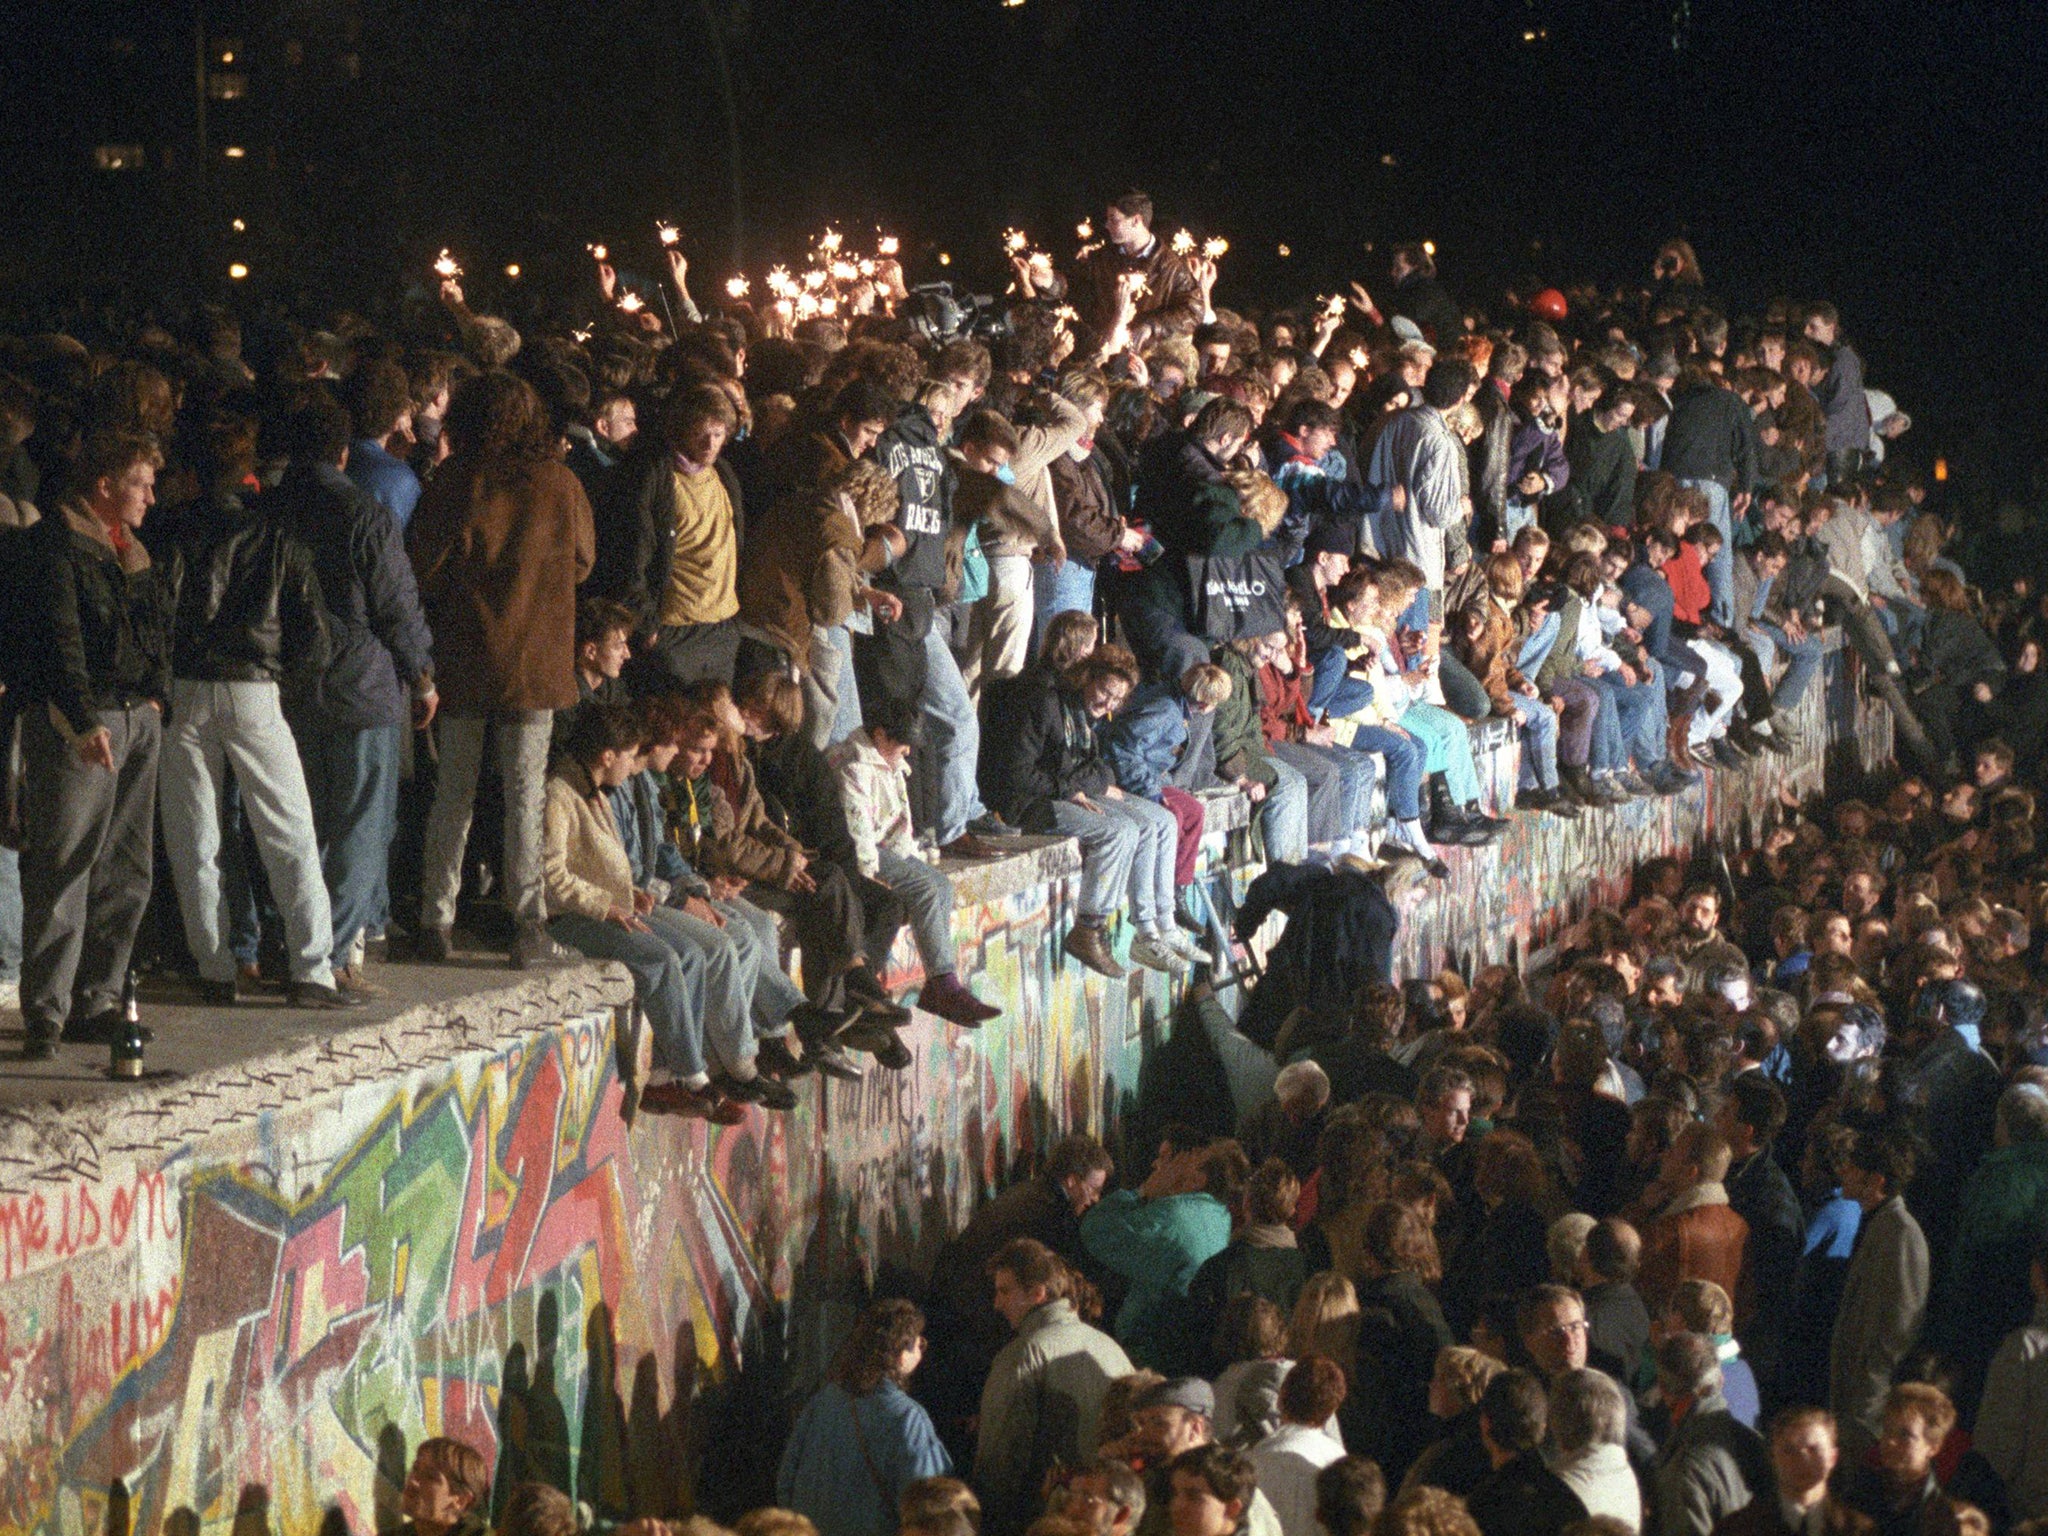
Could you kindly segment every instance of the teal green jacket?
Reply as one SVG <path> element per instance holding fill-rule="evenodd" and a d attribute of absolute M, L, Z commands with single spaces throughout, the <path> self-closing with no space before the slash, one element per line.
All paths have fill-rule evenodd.
<path fill-rule="evenodd" d="M 1184 1303 L 1195 1274 L 1208 1259 L 1228 1246 L 1232 1220 L 1224 1203 L 1203 1192 L 1147 1200 L 1127 1189 L 1106 1195 L 1081 1221 L 1082 1244 L 1094 1258 L 1129 1281 L 1130 1287 L 1116 1321 L 1116 1338 L 1140 1366 L 1178 1359 L 1181 1352 L 1170 1335 L 1185 1312 Z"/>

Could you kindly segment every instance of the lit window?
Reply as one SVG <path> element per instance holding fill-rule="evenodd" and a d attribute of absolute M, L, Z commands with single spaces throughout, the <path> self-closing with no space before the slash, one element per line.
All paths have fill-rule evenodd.
<path fill-rule="evenodd" d="M 237 145 L 230 145 L 223 150 L 224 157 L 231 160 L 239 160 L 246 157 L 247 152 L 244 147 Z"/>

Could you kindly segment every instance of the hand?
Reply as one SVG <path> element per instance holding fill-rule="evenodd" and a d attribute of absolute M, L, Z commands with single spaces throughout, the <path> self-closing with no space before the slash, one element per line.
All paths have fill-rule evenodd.
<path fill-rule="evenodd" d="M 897 595 L 881 589 L 870 588 L 865 591 L 865 600 L 871 613 L 885 622 L 893 623 L 901 617 L 903 610 L 902 600 Z"/>
<path fill-rule="evenodd" d="M 1326 310 L 1319 313 L 1315 328 L 1317 336 L 1326 338 L 1334 334 L 1345 322 L 1345 318 L 1341 312 Z"/>
<path fill-rule="evenodd" d="M 1619 669 L 1624 683 L 1629 686 L 1635 686 L 1640 680 L 1639 675 L 1634 668 L 1627 663 L 1623 663 Z"/>
<path fill-rule="evenodd" d="M 1250 802 L 1256 805 L 1262 803 L 1267 796 L 1267 787 L 1262 783 L 1254 780 L 1247 779 L 1239 781 L 1239 786 L 1245 794 Z"/>
<path fill-rule="evenodd" d="M 612 303 L 615 295 L 617 283 L 616 270 L 607 262 L 598 262 L 597 269 L 602 298 L 608 303 Z"/>
<path fill-rule="evenodd" d="M 1149 369 L 1142 356 L 1133 348 L 1124 354 L 1126 365 L 1126 374 L 1132 384 L 1140 388 L 1150 387 Z"/>
<path fill-rule="evenodd" d="M 653 895 L 648 891 L 636 888 L 633 894 L 633 905 L 635 912 L 643 915 L 652 911 L 657 904 Z"/>
<path fill-rule="evenodd" d="M 78 738 L 75 744 L 75 750 L 81 762 L 88 767 L 96 766 L 111 771 L 115 768 L 111 731 L 105 727 L 99 727 Z"/>
<path fill-rule="evenodd" d="M 1990 703 L 1993 698 L 1993 692 L 1988 683 L 1979 682 L 1972 688 L 1972 696 L 1980 703 Z"/>
<path fill-rule="evenodd" d="M 726 876 L 711 877 L 707 882 L 711 901 L 728 901 L 740 896 L 747 886 L 745 881 L 734 877 Z"/>
<path fill-rule="evenodd" d="M 1538 695 L 1538 689 L 1534 683 L 1525 679 L 1515 691 L 1524 697 L 1535 699 Z"/>
<path fill-rule="evenodd" d="M 444 278 L 440 284 L 439 295 L 442 303 L 449 308 L 458 310 L 465 307 L 465 296 L 459 281 L 453 278 Z"/>
<path fill-rule="evenodd" d="M 1605 670 L 1598 662 L 1589 660 L 1582 664 L 1582 675 L 1590 678 L 1604 676 Z"/>
<path fill-rule="evenodd" d="M 1731 498 L 1731 516 L 1740 517 L 1744 515 L 1751 504 L 1752 498 L 1750 492 L 1744 491 Z"/>
<path fill-rule="evenodd" d="M 1545 489 L 1547 482 L 1542 474 L 1532 471 L 1521 477 L 1516 483 L 1517 489 L 1526 496 L 1540 495 Z"/>
<path fill-rule="evenodd" d="M 687 258 L 679 246 L 669 246 L 665 248 L 672 276 L 678 288 L 685 286 L 688 265 Z"/>
<path fill-rule="evenodd" d="M 1051 543 L 1039 546 L 1035 555 L 1036 562 L 1052 567 L 1057 567 L 1065 563 L 1068 554 L 1064 544 L 1056 540 Z"/>
<path fill-rule="evenodd" d="M 1056 333 L 1053 340 L 1049 360 L 1050 366 L 1057 368 L 1073 354 L 1077 343 L 1073 331 L 1063 328 Z"/>
<path fill-rule="evenodd" d="M 794 892 L 802 894 L 813 894 L 817 889 L 816 879 L 806 871 L 799 869 L 790 875 L 787 888 Z"/>
<path fill-rule="evenodd" d="M 424 731 L 430 726 L 438 711 L 438 693 L 431 679 L 425 679 L 422 685 L 416 685 L 412 705 L 413 728 L 417 731 Z"/>
<path fill-rule="evenodd" d="M 1126 525 L 1118 535 L 1117 547 L 1123 551 L 1135 554 L 1143 548 L 1146 541 L 1146 535 L 1138 529 Z"/>
<path fill-rule="evenodd" d="M 1071 797 L 1071 801 L 1083 810 L 1093 814 L 1106 814 L 1096 802 L 1084 793 L 1077 793 Z"/>
<path fill-rule="evenodd" d="M 1554 714 L 1561 718 L 1566 708 L 1564 700 L 1555 696 L 1553 696 L 1546 701 Z"/>
<path fill-rule="evenodd" d="M 1870 594 L 1869 601 L 1873 608 L 1878 609 L 1882 609 L 1886 607 L 1887 603 L 1885 598 L 1874 592 Z"/>
<path fill-rule="evenodd" d="M 1361 283 L 1353 281 L 1349 284 L 1350 290 L 1349 303 L 1363 315 L 1369 318 L 1377 316 L 1378 312 L 1368 291 Z"/>
<path fill-rule="evenodd" d="M 631 910 L 614 905 L 608 909 L 604 921 L 621 927 L 630 932 L 644 933 L 650 931 L 647 925 Z"/>
<path fill-rule="evenodd" d="M 1125 792 L 1117 785 L 1111 784 L 1105 787 L 1104 795 L 1108 800 L 1119 800 L 1125 798 Z"/>
<path fill-rule="evenodd" d="M 683 908 L 684 914 L 721 929 L 726 926 L 726 919 L 704 899 L 700 897 L 691 897 L 686 899 Z"/>
<path fill-rule="evenodd" d="M 1304 741 L 1308 744 L 1320 746 L 1331 746 L 1334 742 L 1334 732 L 1331 726 L 1325 722 L 1307 727 L 1304 732 Z"/>

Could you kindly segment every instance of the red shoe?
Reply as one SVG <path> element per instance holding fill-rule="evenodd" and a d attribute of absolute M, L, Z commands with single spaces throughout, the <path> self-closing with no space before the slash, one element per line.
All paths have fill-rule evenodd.
<path fill-rule="evenodd" d="M 709 1087 L 698 1089 L 672 1081 L 647 1087 L 641 1095 L 640 1108 L 650 1114 L 702 1118 L 714 1124 L 732 1126 L 744 1123 L 745 1108 Z"/>
<path fill-rule="evenodd" d="M 981 1001 L 960 981 L 955 973 L 949 972 L 927 981 L 918 998 L 918 1007 L 964 1028 L 977 1028 L 989 1021 L 1001 1016 L 1002 1010 Z"/>

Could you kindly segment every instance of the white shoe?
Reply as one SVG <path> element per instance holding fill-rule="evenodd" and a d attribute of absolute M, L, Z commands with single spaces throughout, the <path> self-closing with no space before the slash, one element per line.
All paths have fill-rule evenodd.
<path fill-rule="evenodd" d="M 1192 934 L 1175 926 L 1164 930 L 1157 936 L 1166 946 L 1192 965 L 1210 964 L 1214 958 L 1208 947 Z"/>
<path fill-rule="evenodd" d="M 1159 935 L 1141 933 L 1133 939 L 1128 957 L 1132 963 L 1169 974 L 1185 969 L 1190 962 Z"/>
<path fill-rule="evenodd" d="M 20 990 L 18 981 L 0 982 L 0 1012 L 17 1012 L 20 1007 Z"/>

